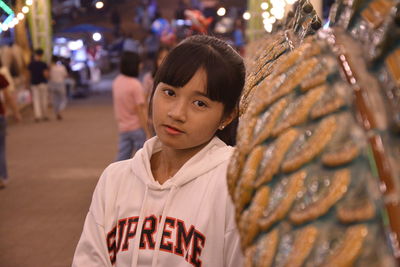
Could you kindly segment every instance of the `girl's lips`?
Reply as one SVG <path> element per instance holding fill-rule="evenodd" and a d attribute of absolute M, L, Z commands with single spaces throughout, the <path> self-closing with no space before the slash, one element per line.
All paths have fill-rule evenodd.
<path fill-rule="evenodd" d="M 164 125 L 165 128 L 167 133 L 174 135 L 176 135 L 184 133 L 184 132 L 176 128 L 172 127 L 168 125 Z"/>

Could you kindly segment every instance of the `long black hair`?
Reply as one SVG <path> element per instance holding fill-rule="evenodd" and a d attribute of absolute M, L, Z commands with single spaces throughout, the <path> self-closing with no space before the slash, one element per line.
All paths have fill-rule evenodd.
<path fill-rule="evenodd" d="M 221 102 L 224 106 L 224 116 L 227 116 L 233 112 L 237 111 L 240 97 L 244 86 L 245 78 L 245 66 L 241 57 L 233 48 L 223 41 L 217 38 L 205 35 L 195 35 L 184 40 L 173 49 L 169 53 L 158 70 L 156 74 L 150 100 L 150 108 L 155 89 L 160 82 L 176 87 L 182 87 L 189 82 L 196 72 L 201 68 L 205 70 L 207 77 L 207 82 L 206 91 L 207 97 L 214 101 Z M 218 130 L 216 134 L 222 140 L 229 145 L 234 145 L 235 141 L 237 125 L 237 118 L 222 130 Z"/>

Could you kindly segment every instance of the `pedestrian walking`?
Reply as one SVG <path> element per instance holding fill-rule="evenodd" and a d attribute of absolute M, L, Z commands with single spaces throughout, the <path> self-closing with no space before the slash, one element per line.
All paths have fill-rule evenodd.
<path fill-rule="evenodd" d="M 143 88 L 140 81 L 138 79 L 140 60 L 138 53 L 128 51 L 123 53 L 121 57 L 120 69 L 120 73 L 113 82 L 112 88 L 114 111 L 118 126 L 119 133 L 118 154 L 116 160 L 118 161 L 131 158 L 134 152 L 142 147 L 146 139 L 151 137 L 148 125 L 146 105 L 146 101 Z"/>
<path fill-rule="evenodd" d="M 50 69 L 49 74 L 50 72 L 49 79 L 49 91 L 51 92 L 53 101 L 53 108 L 57 119 L 62 120 L 61 112 L 65 109 L 67 103 L 66 86 L 65 82 L 67 77 L 68 77 L 68 73 L 65 67 L 59 60 L 58 56 L 53 56 L 51 62 Z"/>
<path fill-rule="evenodd" d="M 37 49 L 34 51 L 34 55 L 33 59 L 28 66 L 29 71 L 33 105 L 35 120 L 36 123 L 42 120 L 47 121 L 48 119 L 47 115 L 48 107 L 48 88 L 47 79 L 49 75 L 48 65 L 42 60 L 43 54 L 43 49 Z"/>
<path fill-rule="evenodd" d="M 10 83 L 9 83 L 4 75 L 0 73 L 0 92 L 2 93 L 2 97 L 0 99 L 0 189 L 4 189 L 8 180 L 8 176 L 6 160 L 6 106 L 11 107 L 14 116 L 17 122 L 21 120 L 21 116 L 17 106 L 13 98 L 9 92 L 9 87 Z"/>
<path fill-rule="evenodd" d="M 233 149 L 230 145 L 234 144 L 234 136 L 229 135 L 236 126 L 239 99 L 244 86 L 245 70 L 242 58 L 234 50 L 223 41 L 211 36 L 198 35 L 186 39 L 169 53 L 156 75 L 154 83 L 155 88 L 151 97 L 153 122 L 157 135 L 146 142 L 143 148 L 132 159 L 111 164 L 103 173 L 97 185 L 81 237 L 76 250 L 73 262 L 73 267 L 88 266 L 172 266 L 176 267 L 191 266 L 242 267 L 243 262 L 238 231 L 236 226 L 234 207 L 228 192 L 226 180 L 227 167 Z"/>
<path fill-rule="evenodd" d="M 9 92 L 14 92 L 15 88 L 15 84 L 11 73 L 9 68 L 5 65 L 3 63 L 0 57 L 0 72 L 6 79 L 9 84 L 8 89 Z"/>

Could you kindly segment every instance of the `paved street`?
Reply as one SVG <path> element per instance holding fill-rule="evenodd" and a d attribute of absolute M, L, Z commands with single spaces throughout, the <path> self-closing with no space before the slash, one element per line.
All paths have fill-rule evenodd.
<path fill-rule="evenodd" d="M 0 191 L 0 267 L 58 267 L 71 265 L 73 253 L 81 232 L 84 220 L 90 203 L 93 190 L 101 172 L 114 158 L 116 153 L 117 131 L 112 108 L 111 93 L 105 89 L 98 87 L 98 92 L 90 94 L 89 98 L 72 100 L 66 110 L 64 121 L 55 120 L 53 114 L 49 122 L 34 123 L 31 112 L 25 111 L 23 123 L 9 125 L 7 140 L 7 152 L 10 181 L 6 189 Z"/>

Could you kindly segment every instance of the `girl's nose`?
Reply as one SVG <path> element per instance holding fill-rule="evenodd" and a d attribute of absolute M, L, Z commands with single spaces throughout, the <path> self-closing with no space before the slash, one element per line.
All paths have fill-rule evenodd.
<path fill-rule="evenodd" d="M 186 120 L 187 114 L 186 104 L 181 102 L 176 102 L 171 105 L 167 114 L 169 117 L 176 121 L 183 122 L 187 121 Z"/>

